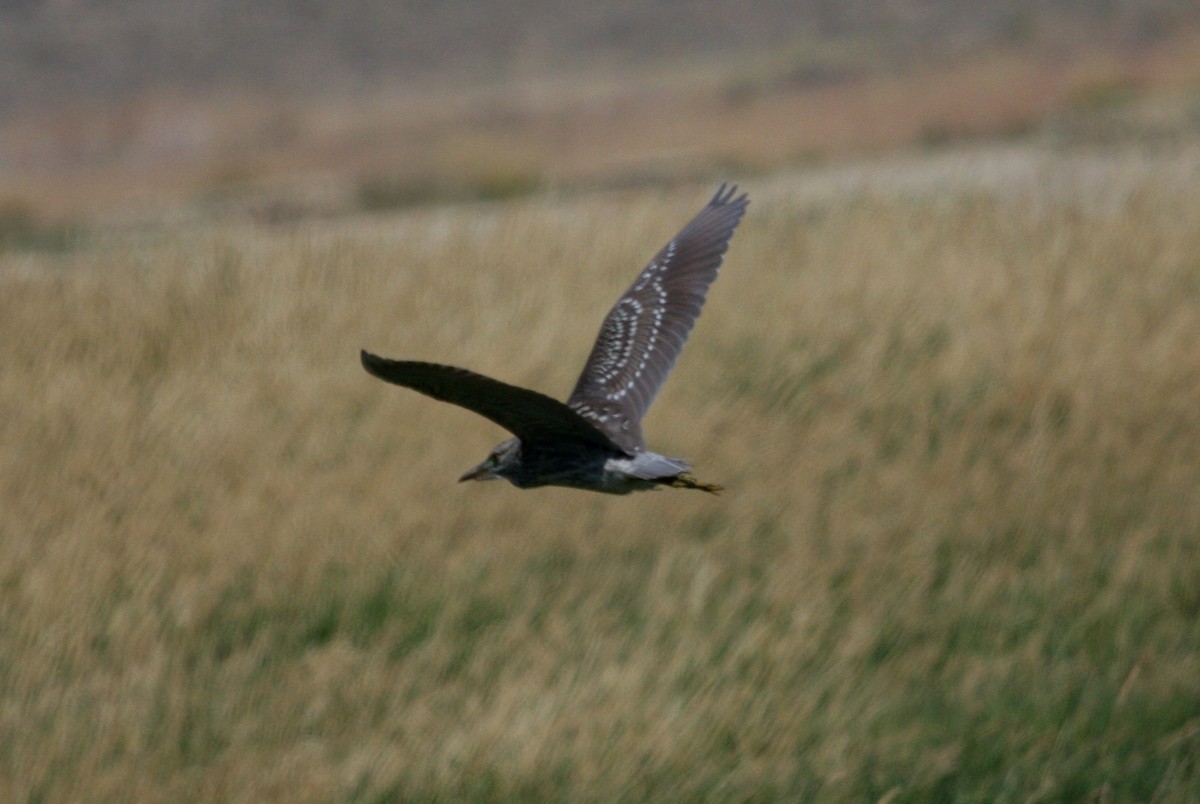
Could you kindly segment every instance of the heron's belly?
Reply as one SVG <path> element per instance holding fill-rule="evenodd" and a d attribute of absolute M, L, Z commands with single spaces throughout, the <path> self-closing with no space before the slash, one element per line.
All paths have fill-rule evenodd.
<path fill-rule="evenodd" d="M 650 490 L 659 485 L 656 481 L 632 477 L 620 472 L 602 471 L 585 476 L 575 473 L 565 473 L 553 476 L 541 476 L 535 479 L 522 482 L 514 481 L 514 485 L 524 488 L 544 486 L 556 486 L 581 489 L 611 494 L 624 495 L 635 491 Z"/>

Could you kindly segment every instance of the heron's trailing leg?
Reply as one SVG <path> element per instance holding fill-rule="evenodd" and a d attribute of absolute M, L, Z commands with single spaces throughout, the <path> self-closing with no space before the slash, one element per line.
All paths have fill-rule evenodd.
<path fill-rule="evenodd" d="M 692 474 L 686 472 L 669 479 L 669 486 L 676 488 L 681 488 L 696 489 L 704 491 L 717 496 L 723 489 L 722 485 L 699 482 Z"/>

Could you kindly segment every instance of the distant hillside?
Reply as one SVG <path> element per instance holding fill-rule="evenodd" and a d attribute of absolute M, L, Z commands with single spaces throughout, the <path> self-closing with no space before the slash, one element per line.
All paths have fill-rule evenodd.
<path fill-rule="evenodd" d="M 347 92 L 416 81 L 497 79 L 562 70 L 631 69 L 662 62 L 734 57 L 817 42 L 846 44 L 895 61 L 966 52 L 990 43 L 1068 48 L 1099 38 L 1132 45 L 1144 44 L 1200 18 L 1194 0 L 1044 0 L 896 0 L 746 0 L 742 2 L 647 0 L 485 3 L 468 0 L 361 0 L 352 4 L 326 0 L 265 0 L 249 4 L 235 0 L 5 0 L 0 6 L 0 113 L 82 99 L 107 100 L 135 95 L 149 89 L 203 92 L 223 88 L 305 95 Z M 810 68 L 817 79 L 823 70 L 818 58 Z"/>
<path fill-rule="evenodd" d="M 580 0 L 491 3 L 462 0 L 259 0 L 0 0 L 0 228 L 27 242 L 40 221 L 158 218 L 171 210 L 274 221 L 466 198 L 493 198 L 544 189 L 749 175 L 787 165 L 858 154 L 977 140 L 1040 136 L 1060 143 L 1189 142 L 1200 135 L 1200 6 L 1193 0 L 724 0 Z"/>

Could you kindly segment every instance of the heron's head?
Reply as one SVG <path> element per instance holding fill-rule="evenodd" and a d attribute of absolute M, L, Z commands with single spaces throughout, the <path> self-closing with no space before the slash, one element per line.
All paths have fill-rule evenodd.
<path fill-rule="evenodd" d="M 492 480 L 508 476 L 520 462 L 520 439 L 512 438 L 501 443 L 494 448 L 486 459 L 459 478 L 459 482 L 470 480 Z"/>

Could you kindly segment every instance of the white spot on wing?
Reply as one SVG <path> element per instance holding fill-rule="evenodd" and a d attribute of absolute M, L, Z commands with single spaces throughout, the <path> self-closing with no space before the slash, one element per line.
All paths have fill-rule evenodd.
<path fill-rule="evenodd" d="M 651 263 L 643 272 L 628 295 L 619 302 L 611 318 L 612 327 L 605 325 L 605 344 L 598 370 L 597 380 L 603 385 L 607 385 L 624 371 L 629 379 L 616 389 L 608 392 L 605 396 L 609 401 L 619 401 L 631 391 L 641 377 L 651 352 L 655 349 L 661 329 L 668 296 L 662 280 L 676 253 L 677 245 L 674 239 L 667 244 L 661 261 Z M 638 324 L 647 311 L 644 304 L 635 297 L 648 290 L 654 295 L 655 303 L 651 309 L 645 348 L 636 366 L 629 364 L 638 339 Z M 632 308 L 632 318 L 628 308 Z"/>

